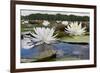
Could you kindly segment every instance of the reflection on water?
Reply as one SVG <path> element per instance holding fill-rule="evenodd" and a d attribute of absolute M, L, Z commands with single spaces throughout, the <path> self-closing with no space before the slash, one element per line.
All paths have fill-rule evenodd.
<path fill-rule="evenodd" d="M 82 59 L 80 60 L 85 59 L 89 59 L 89 44 L 70 44 L 62 42 L 54 44 L 52 44 L 53 48 L 50 48 L 56 50 L 56 57 L 52 59 L 48 59 L 47 61 L 51 61 L 49 60 L 53 61 L 66 60 L 77 60 Z M 36 56 L 38 56 L 40 52 L 40 48 L 39 50 L 38 47 L 35 47 L 31 49 L 26 49 L 22 48 L 21 51 L 21 60 L 25 60 L 23 61 L 27 60 L 26 61 L 29 59 L 33 61 L 35 60 Z"/>

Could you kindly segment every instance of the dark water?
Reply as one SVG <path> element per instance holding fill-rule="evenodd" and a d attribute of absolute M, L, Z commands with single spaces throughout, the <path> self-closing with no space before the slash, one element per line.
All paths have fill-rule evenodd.
<path fill-rule="evenodd" d="M 87 44 L 70 44 L 62 42 L 60 43 L 52 44 L 53 48 L 51 49 L 53 49 L 57 51 L 58 51 L 57 56 L 57 58 L 62 58 L 66 56 L 79 57 L 81 59 L 89 59 L 89 45 Z M 40 52 L 38 48 L 36 47 L 35 47 L 31 49 L 26 49 L 22 48 L 21 51 L 21 57 L 24 58 L 33 58 L 39 54 Z M 60 52 L 59 53 L 59 51 L 60 51 Z"/>

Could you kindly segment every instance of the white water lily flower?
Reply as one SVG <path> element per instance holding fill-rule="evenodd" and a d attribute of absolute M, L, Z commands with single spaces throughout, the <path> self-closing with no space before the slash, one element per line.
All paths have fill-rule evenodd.
<path fill-rule="evenodd" d="M 33 41 L 37 43 L 36 45 L 39 45 L 44 43 L 49 44 L 55 42 L 56 38 L 55 39 L 56 35 L 54 35 L 54 31 L 55 31 L 53 28 L 49 29 L 51 28 L 38 27 L 36 28 L 34 28 L 34 32 L 36 32 L 31 34 L 34 36 Z"/>
<path fill-rule="evenodd" d="M 65 32 L 70 34 L 71 35 L 80 35 L 84 34 L 86 27 L 81 28 L 83 27 L 82 26 L 81 22 L 78 26 L 78 22 L 73 22 L 75 23 L 72 23 L 68 25 L 67 24 L 67 28 L 65 28 Z"/>
<path fill-rule="evenodd" d="M 60 23 L 62 21 L 56 21 L 56 23 Z"/>
<path fill-rule="evenodd" d="M 62 21 L 63 26 L 64 25 L 68 25 L 68 21 Z"/>
<path fill-rule="evenodd" d="M 44 20 L 42 24 L 45 26 L 47 26 L 51 23 L 48 21 Z"/>
<path fill-rule="evenodd" d="M 35 47 L 34 46 L 31 40 L 29 39 L 31 38 L 25 38 L 21 40 L 21 48 L 28 49 L 33 48 L 31 47 Z"/>

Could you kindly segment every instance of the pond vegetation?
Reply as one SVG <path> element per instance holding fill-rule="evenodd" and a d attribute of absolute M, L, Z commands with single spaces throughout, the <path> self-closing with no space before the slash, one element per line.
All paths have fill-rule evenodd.
<path fill-rule="evenodd" d="M 76 60 L 80 60 L 89 59 L 89 17 L 87 16 L 83 16 L 69 15 L 55 14 L 57 15 L 43 14 L 38 13 L 36 14 L 31 14 L 27 16 L 21 16 L 21 49 L 21 61 L 22 63 L 33 62 L 43 62 L 48 61 L 46 62 L 53 61 L 61 61 Z"/>

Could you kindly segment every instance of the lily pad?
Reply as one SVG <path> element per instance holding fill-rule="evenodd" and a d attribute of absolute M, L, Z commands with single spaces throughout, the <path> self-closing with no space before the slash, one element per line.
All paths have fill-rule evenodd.
<path fill-rule="evenodd" d="M 66 42 L 67 42 L 80 43 L 89 43 L 89 35 L 84 35 L 80 36 L 65 36 L 60 39 L 61 41 Z"/>

